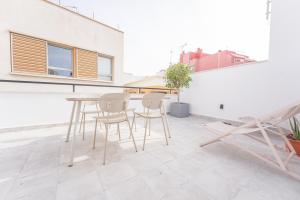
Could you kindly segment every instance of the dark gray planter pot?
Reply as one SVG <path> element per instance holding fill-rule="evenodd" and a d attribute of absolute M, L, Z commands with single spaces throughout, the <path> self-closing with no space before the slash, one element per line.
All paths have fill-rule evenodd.
<path fill-rule="evenodd" d="M 172 116 L 180 118 L 188 117 L 190 115 L 189 110 L 189 104 L 185 103 L 180 103 L 174 102 L 170 104 L 170 113 L 168 113 Z"/>

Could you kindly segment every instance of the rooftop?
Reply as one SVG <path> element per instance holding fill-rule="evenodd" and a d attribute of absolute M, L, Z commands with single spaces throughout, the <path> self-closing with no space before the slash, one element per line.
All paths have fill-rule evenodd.
<path fill-rule="evenodd" d="M 66 11 L 79 16 L 88 20 L 92 21 L 96 23 L 104 26 L 113 30 L 117 31 L 121 33 L 125 33 L 123 31 L 110 25 L 104 23 L 94 19 L 94 18 L 89 17 L 78 12 L 76 12 L 72 10 L 68 7 L 61 5 L 58 4 L 49 0 L 42 0 L 47 3 L 48 3 L 57 7 L 65 10 Z"/>
<path fill-rule="evenodd" d="M 67 164 L 70 152 L 70 143 L 64 142 L 67 130 L 67 126 L 54 126 L 49 128 L 2 133 L 0 135 L 0 158 L 1 162 L 0 169 L 0 195 L 6 199 L 55 199 L 59 200 L 78 199 L 90 200 L 95 199 L 112 200 L 135 199 L 180 199 L 199 200 L 231 199 L 235 200 L 242 199 L 262 199 L 267 200 L 298 199 L 300 194 L 300 185 L 298 181 L 286 175 L 242 151 L 231 146 L 221 143 L 213 144 L 201 149 L 198 145 L 214 136 L 204 128 L 204 124 L 213 120 L 204 118 L 192 116 L 184 119 L 169 117 L 169 121 L 172 135 L 168 146 L 164 145 L 161 123 L 153 123 L 151 135 L 146 141 L 145 151 L 141 151 L 143 134 L 143 120 L 138 120 L 137 130 L 134 134 L 137 140 L 138 152 L 135 152 L 128 137 L 129 133 L 126 127 L 121 127 L 122 141 L 118 141 L 115 125 L 111 127 L 108 146 L 107 163 L 104 167 L 102 164 L 103 148 L 103 129 L 98 137 L 95 150 L 92 149 L 92 135 L 94 124 L 88 122 L 86 136 L 83 142 L 78 135 L 75 156 L 75 165 L 70 168 Z M 300 159 L 291 160 L 290 167 L 300 171 Z M 262 151 L 261 146 L 244 138 L 243 143 Z"/>
<path fill-rule="evenodd" d="M 121 31 L 62 7 L 44 0 L 27 0 L 25 4 L 19 0 L 5 2 L 0 8 L 1 18 L 5 22 L 0 28 L 0 40 L 4 42 L 0 47 L 0 110 L 1 114 L 0 123 L 0 199 L 11 200 L 151 200 L 224 200 L 294 200 L 300 197 L 300 158 L 295 152 L 287 137 L 291 132 L 288 120 L 292 117 L 300 117 L 300 95 L 295 91 L 300 84 L 299 74 L 300 52 L 299 25 L 299 14 L 300 1 L 288 1 L 272 0 L 272 21 L 262 21 L 270 25 L 269 55 L 267 61 L 210 70 L 203 73 L 193 73 L 191 85 L 180 93 L 180 102 L 188 103 L 191 116 L 184 118 L 175 118 L 168 115 L 171 138 L 166 146 L 167 134 L 163 125 L 166 112 L 174 111 L 170 103 L 177 101 L 171 90 L 166 90 L 167 96 L 155 94 L 160 100 L 154 107 L 158 108 L 162 121 L 151 120 L 151 135 L 147 136 L 145 151 L 142 150 L 144 135 L 144 119 L 137 118 L 137 129 L 134 133 L 138 152 L 135 152 L 127 125 L 121 123 L 119 138 L 117 125 L 109 125 L 109 135 L 106 158 L 106 165 L 102 165 L 105 146 L 103 124 L 97 133 L 96 148 L 93 150 L 93 134 L 95 127 L 95 121 L 87 121 L 98 115 L 98 122 L 104 121 L 96 102 L 101 102 L 103 112 L 110 108 L 115 99 L 107 103 L 104 109 L 99 95 L 110 93 L 125 93 L 132 89 L 139 93 L 131 96 L 119 95 L 129 101 L 130 114 L 134 111 L 145 111 L 140 101 L 149 88 L 149 83 L 132 87 L 123 84 L 139 78 L 122 74 L 126 52 L 123 44 L 129 44 Z M 69 69 L 62 69 L 60 65 L 54 66 L 48 65 L 48 43 L 61 44 L 58 48 L 67 50 L 72 66 L 68 64 Z M 82 133 L 76 129 L 71 132 L 66 123 L 83 120 L 88 112 L 96 116 L 87 115 L 85 140 L 82 140 Z M 133 22 L 133 29 L 146 27 L 156 31 L 153 37 L 165 38 L 168 32 L 153 28 L 151 12 L 147 12 L 151 18 L 139 27 Z M 150 51 L 162 50 L 167 53 L 164 57 L 168 63 L 168 52 L 163 50 L 162 45 L 168 45 L 167 41 L 154 40 L 144 35 L 141 40 L 149 39 Z M 109 74 L 100 74 L 98 61 L 108 61 Z M 211 123 L 219 120 L 235 122 L 245 122 L 241 129 L 236 129 L 227 123 Z M 163 53 L 145 60 L 138 65 L 139 69 L 147 71 L 144 64 L 163 57 Z M 71 77 L 53 76 L 48 70 L 66 71 Z M 208 131 L 209 125 L 219 125 L 221 136 Z M 117 113 L 111 121 L 124 121 L 128 117 L 123 113 Z M 259 42 L 253 37 L 248 37 L 244 34 L 242 40 L 252 43 Z M 239 12 L 249 11 L 258 15 L 245 5 L 244 9 L 234 9 Z M 221 29 L 212 32 L 222 36 L 222 29 L 211 22 L 213 26 Z M 249 21 L 235 26 L 240 29 L 242 25 L 250 27 Z M 152 99 L 144 102 L 151 108 L 154 104 Z M 67 131 L 70 134 L 70 142 L 66 142 Z M 213 13 L 208 9 L 206 20 Z M 213 43 L 219 39 L 212 34 Z M 253 29 L 253 36 L 261 34 Z M 87 104 L 94 108 L 85 110 Z M 129 41 L 140 45 L 138 40 Z M 169 57 L 172 64 L 172 50 Z M 125 107 L 122 101 L 118 107 Z M 239 146 L 245 148 L 237 148 L 229 143 Z M 164 26 L 168 20 L 162 20 Z M 73 108 L 71 99 L 66 97 L 73 97 Z M 160 45 L 153 46 L 153 41 Z M 181 26 L 173 26 L 183 30 Z M 140 112 L 138 116 L 146 116 Z M 184 8 L 187 14 L 189 10 Z"/>

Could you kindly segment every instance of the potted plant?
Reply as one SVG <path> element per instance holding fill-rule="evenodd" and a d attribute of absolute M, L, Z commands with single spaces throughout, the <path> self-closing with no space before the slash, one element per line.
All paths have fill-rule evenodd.
<path fill-rule="evenodd" d="M 295 150 L 297 155 L 300 156 L 300 124 L 299 120 L 295 117 L 294 117 L 290 119 L 289 118 L 290 126 L 292 133 L 287 136 L 291 144 Z"/>
<path fill-rule="evenodd" d="M 177 102 L 175 102 L 171 103 L 170 108 L 170 115 L 181 118 L 189 116 L 189 104 L 180 102 L 180 90 L 183 88 L 188 88 L 192 80 L 191 77 L 191 70 L 189 66 L 185 64 L 177 63 L 178 64 L 171 65 L 166 71 L 165 75 L 166 83 L 166 87 L 170 88 L 174 88 L 177 89 Z"/>

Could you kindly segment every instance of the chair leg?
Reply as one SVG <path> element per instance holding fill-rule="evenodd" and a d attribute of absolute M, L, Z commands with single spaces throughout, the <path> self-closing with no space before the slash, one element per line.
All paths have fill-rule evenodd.
<path fill-rule="evenodd" d="M 100 131 L 102 128 L 101 121 L 100 123 L 99 121 L 99 125 Z"/>
<path fill-rule="evenodd" d="M 275 148 L 273 143 L 271 141 L 267 133 L 264 128 L 263 128 L 259 122 L 257 122 L 257 126 L 259 127 L 261 132 L 263 136 L 266 141 L 266 142 L 270 148 L 278 164 L 283 171 L 286 171 L 286 167 L 278 154 L 278 153 Z"/>
<path fill-rule="evenodd" d="M 93 148 L 94 150 L 95 148 L 96 134 L 97 130 L 97 125 L 98 121 L 96 118 L 95 126 L 94 135 Z"/>
<path fill-rule="evenodd" d="M 82 113 L 80 121 L 79 134 L 81 131 L 83 120 L 83 115 Z"/>
<path fill-rule="evenodd" d="M 169 129 L 169 125 L 166 113 L 164 114 L 164 118 L 166 125 L 167 129 L 169 138 L 171 138 L 171 134 Z"/>
<path fill-rule="evenodd" d="M 217 134 L 217 136 L 212 139 L 209 140 L 201 144 L 200 143 L 200 147 L 203 147 L 216 142 L 222 139 L 223 138 L 228 137 L 226 136 L 232 135 L 232 131 L 225 133 L 218 132 L 214 130 L 207 127 L 206 126 L 207 130 L 208 130 L 212 132 L 213 133 Z"/>
<path fill-rule="evenodd" d="M 83 115 L 83 141 L 85 138 L 85 127 L 86 119 L 85 121 L 86 117 L 84 113 Z"/>
<path fill-rule="evenodd" d="M 143 148 L 143 152 L 145 148 L 145 142 L 147 133 L 148 119 L 149 118 L 145 118 L 146 123 L 145 124 L 145 131 L 144 135 Z"/>
<path fill-rule="evenodd" d="M 97 105 L 96 104 L 96 108 L 98 112 L 97 111 L 97 116 L 100 117 L 99 109 Z M 100 129 L 101 131 L 102 127 L 101 122 L 100 124 L 99 122 Z"/>
<path fill-rule="evenodd" d="M 151 119 L 149 117 L 149 135 L 150 137 L 151 127 Z"/>
<path fill-rule="evenodd" d="M 166 130 L 165 123 L 163 117 L 164 116 L 161 117 L 164 130 L 165 139 L 166 141 L 166 145 L 168 145 L 168 139 L 166 138 L 168 138 Z"/>
<path fill-rule="evenodd" d="M 136 125 L 135 117 L 133 121 L 135 128 L 135 132 L 137 130 Z M 133 114 L 135 115 L 134 111 Z M 133 127 L 133 126 L 132 125 L 132 127 Z"/>
<path fill-rule="evenodd" d="M 117 126 L 117 130 L 119 138 L 119 142 L 121 139 L 120 130 L 120 126 L 118 122 Z"/>
<path fill-rule="evenodd" d="M 108 126 L 109 125 L 105 124 L 105 139 L 104 154 L 103 161 L 103 165 L 105 165 L 106 159 L 106 150 L 107 146 L 108 132 Z"/>
<path fill-rule="evenodd" d="M 130 130 L 130 137 L 132 137 L 133 142 L 136 153 L 137 151 L 137 149 L 135 141 L 132 130 L 132 126 L 131 128 L 130 123 L 128 119 L 127 118 L 127 123 Z"/>
<path fill-rule="evenodd" d="M 144 126 L 146 129 L 146 123 L 147 119 L 145 117 L 144 119 Z M 144 106 L 143 114 L 144 113 L 146 113 L 146 110 Z"/>
<path fill-rule="evenodd" d="M 136 117 L 135 112 L 133 118 L 133 119 L 131 127 L 132 129 L 134 122 L 135 124 L 135 119 Z M 136 130 L 136 125 L 135 127 L 135 132 Z M 131 135 L 128 137 L 131 138 Z"/>
<path fill-rule="evenodd" d="M 168 122 L 166 109 L 164 104 L 162 104 L 162 107 L 164 119 L 166 124 L 169 138 L 171 138 L 171 136 L 169 128 L 169 122 Z"/>

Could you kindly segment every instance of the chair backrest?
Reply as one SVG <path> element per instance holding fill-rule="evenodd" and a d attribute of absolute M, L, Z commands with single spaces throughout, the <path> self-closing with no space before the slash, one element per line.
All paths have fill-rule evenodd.
<path fill-rule="evenodd" d="M 300 114 L 300 102 L 287 106 L 270 114 L 259 118 L 255 118 L 252 120 L 251 120 L 240 126 L 238 127 L 250 128 L 257 127 L 257 120 L 258 120 L 264 124 L 274 125 L 278 125 L 283 122 L 284 122 L 290 118 L 299 114 Z"/>
<path fill-rule="evenodd" d="M 90 95 L 86 95 L 82 97 L 85 97 L 100 98 L 102 97 L 102 94 L 92 94 Z M 87 106 L 91 105 L 95 105 L 99 102 L 91 101 L 86 101 L 85 100 L 84 105 L 89 105 Z"/>
<path fill-rule="evenodd" d="M 122 93 L 110 93 L 102 95 L 102 96 L 99 103 L 101 111 L 109 113 L 115 113 L 124 111 L 126 107 L 126 94 Z"/>
<path fill-rule="evenodd" d="M 128 93 L 124 93 L 125 97 L 125 108 L 127 109 L 129 104 L 130 98 L 130 94 Z"/>
<path fill-rule="evenodd" d="M 296 103 L 296 104 L 291 105 L 281 109 L 273 113 L 262 118 L 261 117 L 261 121 L 268 123 L 275 124 L 277 124 L 286 120 L 287 120 L 292 117 L 300 113 L 300 103 Z"/>
<path fill-rule="evenodd" d="M 165 94 L 161 93 L 148 93 L 150 94 L 146 94 L 143 96 L 142 103 L 145 108 L 152 109 L 160 109 L 162 104 L 162 103 L 163 98 L 164 100 Z"/>

